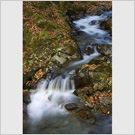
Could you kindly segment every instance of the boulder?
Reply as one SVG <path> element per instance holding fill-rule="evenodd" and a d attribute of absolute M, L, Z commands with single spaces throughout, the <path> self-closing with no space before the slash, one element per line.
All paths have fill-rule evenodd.
<path fill-rule="evenodd" d="M 82 119 L 85 120 L 91 120 L 89 119 L 94 118 L 94 115 L 92 113 L 91 109 L 89 107 L 85 106 L 82 106 L 78 108 L 73 111 L 72 113 L 76 115 Z"/>
<path fill-rule="evenodd" d="M 111 56 L 112 54 L 112 45 L 107 44 L 103 44 L 101 45 L 97 45 L 97 47 L 96 47 L 98 52 L 103 55 L 107 56 Z"/>
<path fill-rule="evenodd" d="M 84 88 L 80 88 L 75 91 L 75 94 L 84 100 L 86 100 L 89 96 L 93 94 L 94 91 L 92 87 L 82 87 Z"/>
<path fill-rule="evenodd" d="M 31 91 L 25 90 L 23 92 L 23 101 L 26 105 L 27 104 L 31 102 L 30 96 L 30 92 Z M 24 105 L 24 107 L 25 107 L 25 106 Z"/>
<path fill-rule="evenodd" d="M 88 98 L 87 101 L 90 105 L 91 104 L 95 111 L 102 115 L 110 115 L 112 111 L 112 95 L 111 91 L 104 92 L 96 91 L 93 95 Z"/>
<path fill-rule="evenodd" d="M 79 107 L 78 106 L 78 105 L 74 103 L 68 103 L 70 104 L 66 104 L 65 107 L 67 110 L 71 111 Z"/>
<path fill-rule="evenodd" d="M 105 30 L 108 30 L 111 36 L 112 34 L 112 18 L 108 18 L 110 19 L 100 21 L 100 27 Z"/>

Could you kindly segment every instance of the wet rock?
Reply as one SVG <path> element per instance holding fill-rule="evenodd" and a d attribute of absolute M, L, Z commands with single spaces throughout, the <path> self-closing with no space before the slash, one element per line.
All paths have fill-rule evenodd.
<path fill-rule="evenodd" d="M 104 20 L 100 22 L 100 27 L 106 30 L 111 30 L 112 28 L 112 18 L 107 19 L 109 20 Z"/>
<path fill-rule="evenodd" d="M 85 54 L 89 55 L 93 53 L 94 53 L 94 47 L 93 46 L 90 46 L 86 47 L 86 48 L 84 52 Z"/>
<path fill-rule="evenodd" d="M 100 21 L 100 27 L 105 30 L 108 30 L 111 36 L 112 34 L 112 18 L 110 18 L 107 20 Z"/>
<path fill-rule="evenodd" d="M 82 87 L 84 88 L 80 88 L 75 91 L 75 94 L 84 100 L 86 100 L 89 96 L 93 94 L 94 91 L 92 87 Z"/>
<path fill-rule="evenodd" d="M 85 8 L 81 8 L 80 6 L 80 8 L 68 10 L 68 12 L 66 13 L 69 18 L 69 19 L 71 22 L 75 20 L 77 20 L 84 17 L 86 14 L 86 9 Z"/>
<path fill-rule="evenodd" d="M 112 112 L 112 93 L 108 92 L 110 91 L 104 92 L 96 91 L 94 94 L 87 99 L 87 102 L 91 104 L 96 112 L 97 112 L 102 115 L 110 115 Z"/>
<path fill-rule="evenodd" d="M 28 87 L 26 83 L 28 83 L 26 82 L 32 80 L 32 78 L 39 69 L 38 67 L 35 71 L 32 67 L 31 71 L 27 72 L 28 73 L 23 73 L 23 89 L 28 89 Z"/>
<path fill-rule="evenodd" d="M 101 101 L 100 102 L 100 103 L 107 104 L 112 104 L 112 98 L 108 97 L 103 97 Z"/>
<path fill-rule="evenodd" d="M 36 89 L 37 87 L 38 82 L 31 82 L 33 83 L 26 84 L 24 85 L 24 89 Z"/>
<path fill-rule="evenodd" d="M 74 76 L 75 80 L 76 87 L 77 89 L 81 87 L 82 88 L 86 86 L 94 86 L 94 83 L 100 82 L 101 83 L 100 84 L 98 84 L 95 84 L 94 90 L 95 89 L 96 89 L 100 87 L 101 87 L 100 89 L 102 88 L 101 85 L 100 85 L 102 83 L 104 83 L 103 87 L 104 86 L 106 86 L 105 84 L 108 83 L 110 82 L 106 80 L 108 79 L 107 78 L 111 75 L 111 72 L 106 72 L 102 71 L 105 69 L 101 69 L 97 67 L 95 70 L 96 71 L 90 71 L 92 70 L 88 67 L 84 68 L 85 69 L 78 71 L 80 72 L 75 75 L 77 76 Z M 96 86 L 98 85 L 100 86 Z"/>
<path fill-rule="evenodd" d="M 27 104 L 31 102 L 30 96 L 30 92 L 28 90 L 24 90 L 23 93 L 23 100 L 25 104 Z M 24 107 L 25 107 L 25 106 L 24 105 Z"/>
<path fill-rule="evenodd" d="M 93 116 L 88 122 L 92 124 L 93 124 L 97 121 L 96 120 Z"/>
<path fill-rule="evenodd" d="M 78 106 L 78 105 L 74 103 L 68 103 L 70 104 L 66 104 L 65 107 L 67 110 L 71 111 L 79 107 Z"/>
<path fill-rule="evenodd" d="M 111 56 L 112 54 L 112 46 L 107 44 L 101 44 L 103 45 L 99 45 L 96 47 L 98 52 L 102 54 L 102 55 Z"/>
<path fill-rule="evenodd" d="M 105 56 L 101 58 L 96 58 L 92 60 L 87 64 L 84 65 L 79 69 L 74 77 L 76 88 L 75 92 L 74 93 L 78 96 L 84 100 L 87 100 L 88 97 L 92 95 L 97 91 L 111 91 L 112 89 L 112 64 L 108 57 L 106 56 Z"/>
<path fill-rule="evenodd" d="M 98 107 L 98 112 L 102 115 L 111 115 L 112 111 L 112 105 L 104 105 L 106 106 L 100 105 L 100 107 Z"/>
<path fill-rule="evenodd" d="M 27 107 L 26 103 L 23 102 L 23 115 L 26 115 L 27 111 Z"/>
<path fill-rule="evenodd" d="M 79 117 L 84 120 L 89 120 L 93 117 L 94 117 L 92 113 L 90 108 L 85 106 L 81 106 L 83 107 L 78 107 L 80 108 L 76 109 L 71 113 L 73 113 Z"/>
<path fill-rule="evenodd" d="M 95 20 L 92 21 L 88 24 L 93 25 L 94 25 L 98 22 Z"/>

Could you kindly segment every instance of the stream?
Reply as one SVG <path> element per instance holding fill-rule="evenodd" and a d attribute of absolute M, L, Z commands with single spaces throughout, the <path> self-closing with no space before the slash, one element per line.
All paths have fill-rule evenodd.
<path fill-rule="evenodd" d="M 112 12 L 110 11 L 98 16 L 88 16 L 79 20 L 73 21 L 74 26 L 80 34 L 75 35 L 76 42 L 79 46 L 81 51 L 82 56 L 82 60 L 75 61 L 66 66 L 63 70 L 63 74 L 51 79 L 49 77 L 39 82 L 36 90 L 33 91 L 30 96 L 32 102 L 27 105 L 27 109 L 28 119 L 25 123 L 23 129 L 25 134 L 97 134 L 112 133 L 112 116 L 103 116 L 97 115 L 97 122 L 94 124 L 88 123 L 75 115 L 69 112 L 65 109 L 65 105 L 69 103 L 73 103 L 82 104 L 84 101 L 72 93 L 75 91 L 75 85 L 74 80 L 72 76 L 75 72 L 76 69 L 83 65 L 87 63 L 94 58 L 97 58 L 101 56 L 96 49 L 96 43 L 97 44 L 112 44 L 112 39 L 107 31 L 101 29 L 99 25 L 99 21 L 104 20 L 111 17 Z M 91 42 L 95 45 L 92 46 L 87 43 Z M 88 51 L 87 55 L 85 52 L 86 48 Z"/>

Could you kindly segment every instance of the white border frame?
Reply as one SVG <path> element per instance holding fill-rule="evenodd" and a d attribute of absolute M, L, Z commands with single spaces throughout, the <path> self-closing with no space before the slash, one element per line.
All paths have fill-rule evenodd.
<path fill-rule="evenodd" d="M 18 61 L 19 62 L 22 61 L 22 56 L 21 59 L 19 58 L 17 61 L 15 60 L 15 62 L 14 62 L 14 69 L 12 69 L 12 65 L 10 66 L 8 65 L 6 65 L 10 67 L 12 72 L 14 71 L 14 72 L 18 72 L 18 68 L 16 68 L 15 64 Z M 12 101 L 12 99 L 9 98 L 11 103 L 14 103 L 17 102 L 18 103 L 19 100 L 20 100 L 20 97 L 19 98 L 15 98 L 16 100 Z M 3 99 L 4 99 L 4 101 L 6 101 L 6 99 L 4 99 L 4 98 L 7 98 L 8 96 L 7 96 L 7 93 L 5 93 L 4 95 L 6 95 L 6 97 L 1 96 L 1 101 L 3 101 Z M 16 25 L 14 23 L 13 26 L 12 26 L 11 29 L 14 29 L 12 28 L 14 26 L 14 27 L 17 27 L 18 29 L 20 29 L 20 24 L 18 28 L 18 23 L 16 23 Z M 9 97 L 13 95 L 18 95 L 19 94 L 20 95 L 20 92 L 18 92 L 13 94 L 13 93 L 10 93 L 10 94 L 8 93 L 9 94 Z M 3 94 L 3 91 L 2 91 L 2 83 L 3 83 L 2 81 L 3 81 L 3 78 L 1 77 L 2 79 L 1 81 L 2 82 L 0 86 L 1 86 L 1 92 L 0 95 Z M 13 48 L 10 48 L 10 49 L 8 47 L 7 52 L 9 52 L 9 55 Z M 2 54 L 3 52 L 1 51 L 1 54 L 2 56 L 1 56 L 1 66 L 0 67 L 2 66 L 3 63 L 2 63 L 2 57 L 3 57 L 3 54 Z M 10 110 L 7 110 L 9 115 L 12 112 L 11 108 Z M 14 52 L 14 55 L 15 55 L 15 53 L 17 53 L 19 56 L 20 57 L 20 55 L 23 55 L 17 52 Z M 11 38 L 14 34 L 13 33 L 10 33 L 10 31 L 8 31 L 8 32 L 11 34 Z M 22 66 L 21 67 L 19 66 L 21 70 L 19 70 L 19 72 L 22 72 Z M 7 87 L 7 86 L 10 86 L 9 82 L 8 84 L 5 84 L 5 86 Z M 17 120 L 16 127 L 18 127 L 19 125 Z M 16 20 L 17 18 L 15 16 L 12 18 L 11 18 Z M 0 40 L 1 41 L 1 49 L 3 49 L 3 47 L 2 47 L 2 41 Z M 1 76 L 3 73 L 1 71 L 2 71 L 2 67 L 0 72 L 1 72 Z M 20 132 L 20 130 L 17 129 L 19 131 L 18 134 L 22 133 L 22 132 Z M 19 35 L 17 35 L 18 39 L 20 39 Z M 9 38 L 8 41 L 5 42 L 12 41 Z M 19 80 L 16 80 L 19 83 L 21 82 Z M 12 133 L 10 132 L 10 134 L 16 134 L 16 133 Z M 9 22 L 11 22 L 12 23 L 12 20 L 9 20 Z M 135 8 L 135 2 L 134 2 L 134 8 Z M 7 69 L 6 71 L 9 70 L 6 67 L 5 69 Z M 18 40 L 18 43 L 20 43 L 20 41 Z M 135 134 L 135 129 L 134 129 L 134 134 Z M 134 22 L 135 22 L 135 18 L 134 18 Z M 14 125 L 14 123 L 10 123 Z M 22 127 L 21 127 L 21 131 L 22 131 Z M 19 0 L 16 0 L 16 1 L 19 1 Z M 135 30 L 134 30 L 134 33 L 135 33 Z M 134 41 L 134 44 L 135 44 L 135 41 Z M 135 50 L 134 50 L 134 53 L 135 53 Z M 134 55 L 134 58 L 135 58 L 135 55 Z M 10 57 L 13 58 L 13 56 Z M 6 81 L 7 81 L 7 78 L 6 78 Z M 135 103 L 135 100 L 134 100 L 134 103 Z M 9 132 L 5 134 L 8 134 Z M 8 129 L 6 128 L 7 131 Z M 10 13 L 12 13 L 12 11 Z M 22 49 L 21 47 L 20 49 Z M 9 79 L 8 81 L 10 81 Z M 18 88 L 20 88 L 20 86 Z M 8 105 L 7 103 L 6 105 Z M 16 113 L 13 111 L 14 113 Z M 1 129 L 0 131 L 2 131 Z M 32 0 L 29 1 L 32 1 Z M 128 0 L 125 0 L 128 1 Z M 134 0 L 131 0 L 134 1 Z M 2 9 L 2 6 L 1 9 Z M 9 42 L 12 43 L 12 42 Z M 1 28 L 1 29 L 3 29 Z M 114 33 L 113 34 L 114 35 Z M 7 40 L 7 38 L 6 39 Z M 6 85 L 8 85 L 6 86 Z M 23 89 L 21 88 L 21 89 Z M 21 95 L 21 96 L 23 96 Z M 114 98 L 113 99 L 114 100 Z M 23 100 L 21 99 L 21 100 Z M 21 107 L 23 107 L 21 106 Z M 3 108 L 1 107 L 1 108 Z M 21 109 L 23 109 L 21 108 Z M 21 111 L 22 112 L 22 110 Z M 135 112 L 135 110 L 134 111 Z M 3 0 L 4 1 L 4 0 Z M 25 0 L 26 1 L 26 0 Z M 42 1 L 42 0 L 41 0 Z M 96 0 L 97 1 L 97 0 Z M 100 0 L 99 0 L 100 1 Z M 107 1 L 108 1 L 108 0 Z M 117 1 L 117 0 L 116 0 Z M 6 1 L 5 1 L 6 2 Z M 10 1 L 11 2 L 11 1 Z M 13 2 L 13 1 L 12 1 Z M 15 7 L 16 8 L 16 7 Z M 1 22 L 0 22 L 1 23 Z M 134 28 L 135 28 L 135 27 Z M 13 31 L 14 32 L 14 31 Z M 12 34 L 13 34 L 13 35 Z M 2 35 L 1 35 L 2 36 Z M 2 38 L 1 38 L 2 39 Z M 15 48 L 14 48 L 15 49 Z M 8 49 L 9 49 L 9 50 Z M 11 49 L 11 50 L 10 49 Z M 21 52 L 22 53 L 22 52 Z M 5 56 L 5 55 L 4 55 Z M 9 57 L 9 56 L 8 56 Z M 15 57 L 14 57 L 15 58 Z M 18 60 L 19 60 L 19 61 Z M 114 61 L 114 60 L 113 60 Z M 134 66 L 135 67 L 135 66 Z M 114 76 L 114 75 L 113 76 Z M 14 80 L 14 79 L 13 79 Z M 135 87 L 134 88 L 135 88 Z M 17 93 L 18 93 L 18 94 Z M 135 94 L 135 93 L 134 94 Z M 135 96 L 134 97 L 135 97 Z M 3 99 L 2 99 L 3 98 Z M 22 105 L 22 104 L 21 104 Z M 5 113 L 6 114 L 6 113 Z M 13 116 L 13 115 L 12 115 Z M 17 116 L 16 116 L 17 117 Z M 2 118 L 2 117 L 1 117 Z M 6 121 L 7 122 L 7 121 Z M 21 123 L 22 124 L 22 123 Z M 10 125 L 11 126 L 11 125 Z M 21 125 L 22 126 L 22 125 Z"/>

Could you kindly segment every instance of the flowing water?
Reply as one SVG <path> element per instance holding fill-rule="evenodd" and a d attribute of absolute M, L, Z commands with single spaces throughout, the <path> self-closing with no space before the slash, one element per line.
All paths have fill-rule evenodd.
<path fill-rule="evenodd" d="M 106 12 L 100 16 L 88 16 L 82 19 L 73 22 L 75 27 L 80 31 L 84 33 L 81 34 L 76 36 L 76 41 L 79 45 L 82 53 L 83 59 L 75 62 L 71 63 L 65 68 L 67 73 L 66 76 L 58 76 L 53 79 L 47 78 L 39 83 L 37 89 L 30 95 L 31 101 L 31 103 L 27 105 L 27 108 L 28 120 L 24 125 L 24 133 L 39 133 L 43 134 L 52 133 L 56 134 L 63 133 L 69 133 L 73 134 L 76 133 L 81 133 L 85 134 L 90 133 L 111 133 L 111 117 L 105 116 L 99 116 L 98 119 L 98 123 L 96 124 L 90 124 L 84 121 L 72 114 L 67 111 L 66 110 L 64 106 L 69 103 L 78 103 L 84 102 L 72 93 L 75 91 L 75 85 L 72 76 L 74 73 L 75 69 L 86 63 L 87 63 L 92 59 L 100 56 L 96 49 L 96 46 L 94 46 L 93 51 L 94 52 L 89 54 L 91 55 L 86 55 L 83 51 L 87 48 L 91 46 L 86 43 L 90 42 L 102 44 L 110 44 L 111 46 L 111 38 L 108 32 L 99 28 L 99 22 L 100 20 L 104 20 L 111 16 L 111 12 Z"/>

